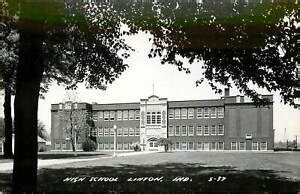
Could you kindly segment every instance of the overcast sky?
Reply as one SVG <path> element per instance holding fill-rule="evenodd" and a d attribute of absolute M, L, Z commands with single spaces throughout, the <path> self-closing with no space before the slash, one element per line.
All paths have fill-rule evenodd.
<path fill-rule="evenodd" d="M 144 34 L 140 34 L 130 38 L 127 41 L 137 50 L 125 61 L 129 64 L 129 68 L 112 84 L 108 86 L 107 90 L 103 91 L 99 90 L 87 90 L 84 86 L 80 86 L 78 90 L 80 102 L 114 103 L 121 102 L 137 102 L 142 98 L 146 98 L 153 94 L 153 83 L 154 85 L 154 93 L 160 97 L 168 98 L 168 100 L 184 100 L 207 99 L 219 99 L 222 95 L 216 95 L 207 83 L 204 83 L 198 87 L 196 87 L 195 81 L 201 77 L 201 63 L 191 65 L 191 74 L 187 74 L 178 71 L 177 67 L 170 65 L 161 65 L 158 59 L 149 59 L 147 56 L 152 45 L 148 41 L 149 35 Z M 273 127 L 275 130 L 275 141 L 290 139 L 294 139 L 296 135 L 300 136 L 300 110 L 294 109 L 286 105 L 281 104 L 279 94 L 274 94 L 274 120 Z M 45 99 L 39 101 L 39 119 L 45 123 L 48 131 L 50 132 L 51 122 L 51 114 L 50 109 L 52 103 L 58 103 L 64 100 L 65 96 L 65 92 L 64 87 L 53 84 L 47 94 Z M 230 90 L 231 95 L 235 95 L 240 94 L 234 89 Z M 270 94 L 262 90 L 258 90 L 263 94 Z M 2 106 L 0 112 L 4 112 Z M 3 101 L 3 95 L 1 100 Z M 286 127 L 286 133 L 284 132 Z"/>

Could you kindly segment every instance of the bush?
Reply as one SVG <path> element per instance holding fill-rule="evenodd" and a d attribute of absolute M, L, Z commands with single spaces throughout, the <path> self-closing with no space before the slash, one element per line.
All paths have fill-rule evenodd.
<path fill-rule="evenodd" d="M 47 148 L 42 146 L 43 147 L 40 147 L 38 151 L 40 152 L 44 152 L 47 151 Z"/>
<path fill-rule="evenodd" d="M 94 142 L 94 141 L 90 139 L 86 139 L 82 144 L 82 147 L 83 151 L 89 152 L 91 151 L 95 151 L 97 147 L 96 142 Z"/>
<path fill-rule="evenodd" d="M 136 145 L 133 147 L 134 151 L 141 151 L 141 147 L 138 145 Z"/>

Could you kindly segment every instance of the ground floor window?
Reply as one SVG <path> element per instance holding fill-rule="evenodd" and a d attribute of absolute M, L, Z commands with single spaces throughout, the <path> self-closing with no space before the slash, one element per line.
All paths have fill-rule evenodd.
<path fill-rule="evenodd" d="M 60 144 L 61 143 L 55 143 L 55 148 L 53 149 L 58 150 L 60 150 L 61 149 Z"/>
<path fill-rule="evenodd" d="M 231 150 L 237 150 L 237 142 L 231 142 Z"/>
<path fill-rule="evenodd" d="M 158 146 L 157 142 L 149 142 L 149 147 L 151 148 L 158 147 Z"/>
<path fill-rule="evenodd" d="M 260 150 L 265 151 L 267 150 L 267 142 L 261 142 L 260 145 Z"/>
<path fill-rule="evenodd" d="M 123 148 L 122 143 L 118 143 L 117 146 L 118 151 L 119 150 L 122 150 Z"/>
<path fill-rule="evenodd" d="M 98 150 L 103 150 L 103 143 L 98 143 Z"/>
<path fill-rule="evenodd" d="M 186 142 L 182 142 L 181 145 L 181 150 L 187 150 L 187 143 Z"/>
<path fill-rule="evenodd" d="M 109 150 L 109 144 L 108 143 L 104 143 L 104 150 Z"/>
<path fill-rule="evenodd" d="M 224 142 L 218 142 L 218 150 L 224 150 Z"/>
<path fill-rule="evenodd" d="M 239 142 L 239 150 L 246 150 L 246 143 L 244 142 Z"/>
<path fill-rule="evenodd" d="M 197 126 L 197 130 L 196 134 L 199 136 L 202 135 L 202 126 Z"/>
<path fill-rule="evenodd" d="M 209 150 L 209 144 L 210 143 L 206 142 L 204 144 L 204 148 L 203 146 L 204 150 Z"/>
<path fill-rule="evenodd" d="M 123 147 L 124 150 L 128 150 L 129 148 L 129 144 L 128 143 L 124 143 L 123 146 Z"/>
<path fill-rule="evenodd" d="M 180 144 L 181 143 L 177 142 L 175 144 L 175 149 L 178 150 L 180 149 Z"/>
<path fill-rule="evenodd" d="M 258 142 L 253 142 L 252 145 L 252 150 L 258 150 Z"/>
<path fill-rule="evenodd" d="M 203 143 L 201 142 L 197 142 L 197 150 L 203 150 Z"/>
<path fill-rule="evenodd" d="M 216 150 L 217 148 L 217 143 L 215 142 L 211 142 L 211 150 Z"/>
<path fill-rule="evenodd" d="M 194 142 L 189 142 L 188 145 L 188 149 L 190 150 L 194 150 Z"/>

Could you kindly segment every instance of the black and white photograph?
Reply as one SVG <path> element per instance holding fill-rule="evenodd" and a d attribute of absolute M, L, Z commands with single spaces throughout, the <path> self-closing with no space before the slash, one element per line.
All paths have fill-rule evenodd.
<path fill-rule="evenodd" d="M 195 193 L 240 192 L 245 193 L 300 192 L 300 63 L 299 46 L 300 8 L 298 0 L 21 0 L 0 0 L 0 193 L 40 192 L 45 193 L 67 192 L 98 193 Z"/>

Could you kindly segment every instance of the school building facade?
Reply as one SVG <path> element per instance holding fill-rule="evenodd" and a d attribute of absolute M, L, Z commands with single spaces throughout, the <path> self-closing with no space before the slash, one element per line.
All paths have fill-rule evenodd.
<path fill-rule="evenodd" d="M 96 141 L 97 145 L 97 150 L 101 151 L 106 150 L 114 150 L 114 135 L 116 130 L 117 151 L 132 150 L 134 145 L 139 145 L 142 151 L 161 150 L 164 148 L 157 143 L 158 138 L 168 138 L 173 142 L 169 149 L 181 151 L 195 150 L 202 151 L 224 150 L 243 151 L 247 150 L 260 151 L 273 150 L 274 146 L 273 113 L 273 95 L 263 95 L 262 98 L 268 98 L 271 102 L 268 106 L 262 107 L 256 107 L 252 102 L 248 101 L 242 96 L 229 96 L 229 91 L 225 91 L 225 96 L 220 99 L 175 101 L 170 101 L 166 98 L 161 98 L 154 95 L 135 103 L 94 104 L 69 102 L 56 104 L 52 104 L 51 109 L 51 134 L 52 150 L 71 150 L 70 142 L 67 134 L 63 128 L 63 121 L 60 119 L 59 114 L 71 108 L 84 112 L 86 119 L 92 121 L 93 125 L 86 129 L 89 136 L 93 137 Z M 79 139 L 77 143 L 77 148 L 81 149 L 82 143 Z"/>

